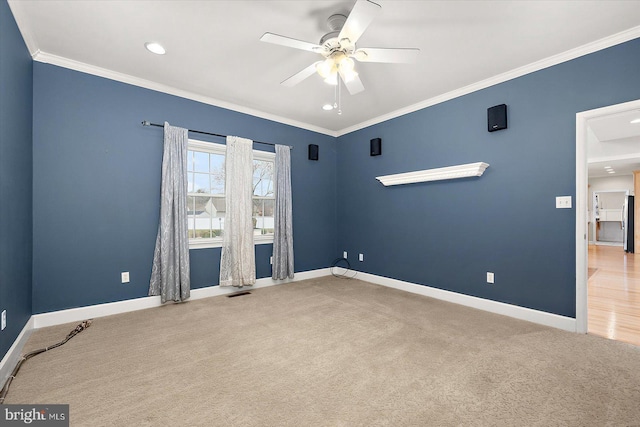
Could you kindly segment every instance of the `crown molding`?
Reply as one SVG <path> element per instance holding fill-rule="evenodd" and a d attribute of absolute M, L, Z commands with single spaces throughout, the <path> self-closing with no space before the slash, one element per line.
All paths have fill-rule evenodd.
<path fill-rule="evenodd" d="M 338 137 L 397 117 L 398 117 L 450 100 L 492 86 L 565 62 L 635 39 L 640 37 L 640 25 L 604 38 L 526 65 L 489 78 L 420 102 L 391 112 L 346 128 L 337 131 Z"/>
<path fill-rule="evenodd" d="M 137 77 L 73 60 L 37 50 L 32 56 L 34 61 L 50 64 L 97 76 L 148 89 L 211 105 L 261 118 L 334 137 L 337 137 L 337 133 L 331 130 L 250 108 L 216 99 Z"/>

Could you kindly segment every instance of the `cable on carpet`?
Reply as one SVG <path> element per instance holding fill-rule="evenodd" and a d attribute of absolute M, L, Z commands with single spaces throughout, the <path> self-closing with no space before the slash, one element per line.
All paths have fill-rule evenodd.
<path fill-rule="evenodd" d="M 345 279 L 352 279 L 357 275 L 357 271 L 351 270 L 351 266 L 349 262 L 346 258 L 336 258 L 333 262 L 330 268 L 331 274 L 335 277 Z M 337 268 L 345 270 L 341 273 L 337 273 L 336 270 Z"/>
<path fill-rule="evenodd" d="M 22 364 L 27 360 L 35 356 L 60 346 L 64 344 L 76 335 L 86 329 L 91 325 L 92 321 L 91 319 L 84 321 L 81 323 L 67 335 L 65 339 L 57 343 L 47 347 L 32 351 L 22 356 L 0 392 L 0 404 L 3 404 L 11 383 L 16 376 Z"/>

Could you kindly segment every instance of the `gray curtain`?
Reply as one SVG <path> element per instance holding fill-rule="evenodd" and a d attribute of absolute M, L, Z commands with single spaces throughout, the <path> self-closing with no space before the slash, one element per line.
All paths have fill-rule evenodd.
<path fill-rule="evenodd" d="M 178 302 L 190 298 L 190 276 L 187 207 L 187 157 L 188 129 L 173 127 L 164 122 L 164 146 L 162 168 L 160 219 L 157 236 L 150 283 L 149 295 L 160 295 L 162 303 L 171 300 Z"/>
<path fill-rule="evenodd" d="M 239 287 L 256 284 L 255 252 L 253 234 L 253 140 L 232 136 L 227 136 L 225 162 L 225 191 L 226 207 L 220 265 L 220 286 L 234 286 Z"/>
<path fill-rule="evenodd" d="M 275 170 L 275 191 L 274 234 L 273 255 L 272 278 L 278 280 L 294 277 L 294 263 L 292 219 L 291 172 L 290 149 L 289 146 L 276 145 Z"/>

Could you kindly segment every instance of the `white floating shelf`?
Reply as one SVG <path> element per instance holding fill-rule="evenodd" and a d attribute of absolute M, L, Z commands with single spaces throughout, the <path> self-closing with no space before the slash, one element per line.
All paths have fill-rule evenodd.
<path fill-rule="evenodd" d="M 473 163 L 446 167 L 396 174 L 376 177 L 384 186 L 388 186 L 413 183 L 462 178 L 478 176 L 482 176 L 489 164 L 482 162 Z"/>

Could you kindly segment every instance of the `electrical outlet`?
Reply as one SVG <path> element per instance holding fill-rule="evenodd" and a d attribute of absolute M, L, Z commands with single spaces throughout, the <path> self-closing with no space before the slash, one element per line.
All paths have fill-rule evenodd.
<path fill-rule="evenodd" d="M 6 328 L 7 322 L 6 310 L 3 310 L 1 316 L 1 328 L 0 330 L 4 330 Z"/>
<path fill-rule="evenodd" d="M 494 284 L 494 273 L 492 272 L 488 272 L 487 271 L 486 276 L 487 283 L 492 284 Z"/>
<path fill-rule="evenodd" d="M 121 275 L 121 279 L 122 283 L 129 283 L 130 281 L 130 279 L 129 272 L 122 272 Z"/>
<path fill-rule="evenodd" d="M 347 259 L 347 251 L 343 251 L 343 258 Z"/>
<path fill-rule="evenodd" d="M 362 253 L 360 253 L 359 256 L 359 260 L 360 262 L 364 261 L 364 257 Z"/>

